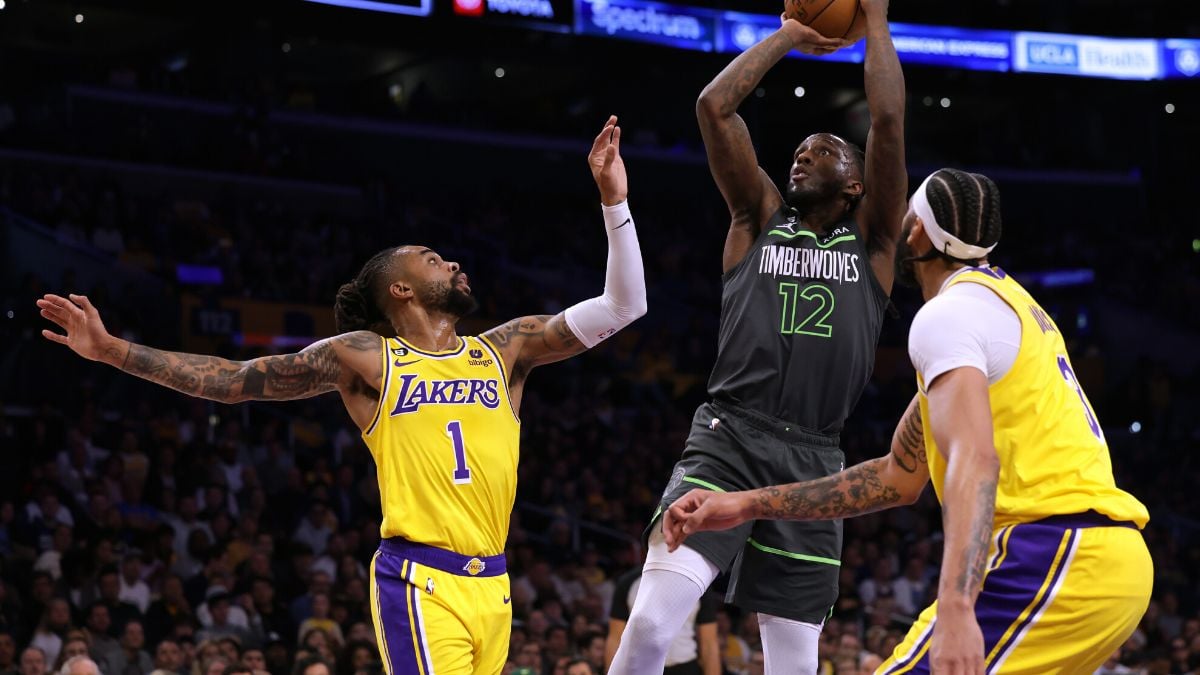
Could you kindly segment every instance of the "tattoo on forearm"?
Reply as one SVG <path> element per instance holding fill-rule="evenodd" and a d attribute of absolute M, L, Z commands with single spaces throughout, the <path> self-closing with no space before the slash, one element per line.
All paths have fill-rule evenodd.
<path fill-rule="evenodd" d="M 986 570 L 986 564 L 992 538 L 997 481 L 992 478 L 980 484 L 976 514 L 970 528 L 970 537 L 965 553 L 964 563 L 955 587 L 961 592 L 974 595 L 982 586 Z"/>
<path fill-rule="evenodd" d="M 897 464 L 900 468 L 909 473 L 914 473 L 923 465 L 927 463 L 927 457 L 924 444 L 924 435 L 920 410 L 918 402 L 914 400 L 910 405 L 903 419 L 896 432 L 894 447 L 892 453 Z"/>
<path fill-rule="evenodd" d="M 561 316 L 537 315 L 514 319 L 487 332 L 485 336 L 512 358 L 512 379 L 522 380 L 534 365 L 567 357 L 583 352 L 584 347 Z"/>
<path fill-rule="evenodd" d="M 725 114 L 732 114 L 757 86 L 763 77 L 791 48 L 791 43 L 787 36 L 780 33 L 775 33 L 766 39 L 761 45 L 751 48 L 737 57 L 718 76 L 712 83 L 714 93 L 720 94 L 718 99 Z"/>
<path fill-rule="evenodd" d="M 787 486 L 766 488 L 759 490 L 753 513 L 754 518 L 800 520 L 827 520 L 851 517 L 884 509 L 900 502 L 902 496 L 894 487 L 885 484 L 879 476 L 886 458 L 879 458 L 859 465 L 825 478 Z"/>
<path fill-rule="evenodd" d="M 248 399 L 271 400 L 287 400 L 306 397 L 334 390 L 342 373 L 341 362 L 334 344 L 356 351 L 378 350 L 381 346 L 380 338 L 364 330 L 317 343 L 296 354 L 265 357 L 245 362 L 232 361 L 218 357 L 161 351 L 140 345 L 131 345 L 122 370 L 184 393 L 223 402 L 235 402 Z"/>

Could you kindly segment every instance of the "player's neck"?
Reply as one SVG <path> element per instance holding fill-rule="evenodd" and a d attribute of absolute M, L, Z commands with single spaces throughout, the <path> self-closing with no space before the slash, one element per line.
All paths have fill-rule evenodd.
<path fill-rule="evenodd" d="M 963 270 L 966 266 L 961 264 L 949 265 L 940 260 L 934 260 L 923 264 L 924 269 L 918 275 L 918 281 L 923 297 L 926 302 L 937 296 L 943 289 L 947 280 L 957 272 Z"/>
<path fill-rule="evenodd" d="M 425 351 L 437 352 L 452 349 L 458 345 L 456 326 L 459 317 L 448 314 L 427 312 L 419 307 L 393 318 L 392 324 L 398 335 L 415 348 Z"/>
<path fill-rule="evenodd" d="M 821 234 L 827 233 L 836 225 L 846 218 L 846 208 L 844 203 L 839 200 L 813 205 L 804 209 L 795 209 L 801 224 L 805 228 Z"/>

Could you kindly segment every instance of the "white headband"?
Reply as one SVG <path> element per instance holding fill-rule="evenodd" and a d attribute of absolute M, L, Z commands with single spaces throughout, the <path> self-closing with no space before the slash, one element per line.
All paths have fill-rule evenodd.
<path fill-rule="evenodd" d="M 914 212 L 923 222 L 925 231 L 936 249 L 945 254 L 960 260 L 975 260 L 985 257 L 995 248 L 997 244 L 987 247 L 983 247 L 967 244 L 958 238 L 944 231 L 938 223 L 928 200 L 926 190 L 934 175 L 930 175 L 919 187 L 912 197 L 912 204 Z"/>

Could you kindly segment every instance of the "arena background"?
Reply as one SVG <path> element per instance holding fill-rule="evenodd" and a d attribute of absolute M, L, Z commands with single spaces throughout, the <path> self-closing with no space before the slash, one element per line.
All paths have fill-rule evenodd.
<path fill-rule="evenodd" d="M 525 395 L 519 493 L 507 550 L 515 586 L 512 667 L 550 674 L 575 653 L 595 659 L 596 634 L 605 634 L 614 578 L 640 563 L 639 535 L 679 452 L 714 356 L 725 210 L 706 167 L 693 110 L 696 95 L 732 57 L 728 34 L 721 39 L 595 18 L 614 7 L 691 17 L 685 25 L 718 28 L 733 9 L 766 26 L 781 9 L 774 1 L 693 0 L 669 6 L 631 0 L 421 1 L 378 2 L 404 14 L 294 1 L 223 3 L 0 0 L 0 216 L 3 226 L 0 306 L 0 672 L 43 673 L 19 657 L 31 642 L 55 654 L 78 632 L 109 673 L 214 673 L 242 655 L 210 639 L 236 635 L 240 650 L 259 648 L 272 674 L 291 673 L 300 655 L 323 657 L 338 673 L 378 672 L 363 572 L 378 540 L 378 496 L 372 462 L 336 398 L 231 407 L 191 400 L 90 362 L 42 339 L 34 299 L 46 292 L 87 292 L 113 333 L 156 346 L 245 357 L 298 348 L 332 332 L 332 294 L 379 247 L 417 241 L 463 263 L 483 308 L 462 327 L 472 333 L 519 314 L 554 312 L 601 289 L 605 253 L 596 193 L 584 161 L 588 141 L 609 113 L 618 113 L 649 286 L 650 315 L 586 356 L 537 371 Z M 1200 42 L 1111 43 L 1089 71 L 1078 36 L 1200 39 L 1200 4 L 1177 1 L 894 0 L 891 19 L 902 24 L 1058 34 L 1038 65 L 1015 51 L 972 70 L 953 54 L 906 56 L 909 173 L 916 178 L 944 165 L 985 172 L 1002 187 L 1005 230 L 994 260 L 1028 285 L 1065 332 L 1078 373 L 1105 428 L 1119 481 L 1152 509 L 1146 536 L 1156 564 L 1155 599 L 1138 632 L 1105 672 L 1200 673 L 1199 466 L 1200 227 L 1195 199 L 1200 183 Z M 916 506 L 847 522 L 841 598 L 821 640 L 824 672 L 856 673 L 871 652 L 885 655 L 936 587 L 941 516 L 930 492 Z M 796 143 L 812 131 L 832 131 L 862 143 L 867 125 L 860 64 L 789 59 L 772 71 L 742 110 L 770 174 L 781 177 Z M 903 342 L 920 298 L 898 287 L 898 317 L 886 322 L 874 375 L 842 437 L 849 463 L 881 455 L 915 384 Z M 729 607 L 717 617 L 724 670 L 755 673 L 756 623 Z M 181 659 L 159 643 L 168 638 L 184 647 Z M 211 624 L 230 603 L 232 624 Z"/>

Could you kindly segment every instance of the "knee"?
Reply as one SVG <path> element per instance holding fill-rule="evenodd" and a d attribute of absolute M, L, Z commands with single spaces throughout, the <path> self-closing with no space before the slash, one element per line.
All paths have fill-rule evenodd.
<path fill-rule="evenodd" d="M 660 646 L 664 649 L 668 646 L 674 636 L 671 630 L 664 622 L 655 617 L 634 611 L 631 615 L 622 635 L 622 640 L 629 640 L 643 646 Z"/>

